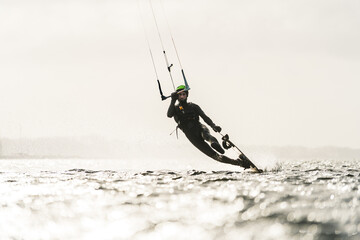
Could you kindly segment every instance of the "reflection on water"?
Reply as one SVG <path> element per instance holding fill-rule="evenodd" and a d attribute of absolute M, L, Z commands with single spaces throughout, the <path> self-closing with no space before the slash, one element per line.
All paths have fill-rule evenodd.
<path fill-rule="evenodd" d="M 59 172 L 51 171 L 43 171 L 27 173 L 11 172 L 0 172 L 0 239 L 191 239 L 360 239 L 360 191 L 358 186 L 360 181 L 359 163 L 355 162 L 344 163 L 332 161 L 318 161 L 299 163 L 285 163 L 279 171 L 256 174 L 240 171 L 148 171 L 138 172 L 94 171 L 82 169 L 73 169 Z"/>

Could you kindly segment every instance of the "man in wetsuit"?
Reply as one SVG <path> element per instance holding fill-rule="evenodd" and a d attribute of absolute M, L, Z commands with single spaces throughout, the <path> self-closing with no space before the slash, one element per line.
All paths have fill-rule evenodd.
<path fill-rule="evenodd" d="M 167 116 L 170 118 L 174 117 L 174 120 L 178 123 L 178 127 L 182 130 L 191 143 L 201 151 L 208 156 L 220 162 L 235 165 L 241 166 L 245 168 L 248 168 L 241 159 L 231 159 L 224 155 L 225 151 L 220 145 L 217 139 L 211 135 L 208 128 L 204 125 L 199 122 L 199 116 L 216 132 L 221 132 L 221 127 L 217 126 L 213 122 L 202 110 L 199 106 L 193 103 L 187 102 L 188 95 L 189 93 L 184 85 L 180 85 L 176 90 L 176 92 L 172 93 L 171 98 L 172 99 L 170 105 L 168 109 Z M 179 104 L 175 105 L 175 103 L 178 99 Z M 210 146 L 205 142 L 205 141 L 209 142 Z"/>

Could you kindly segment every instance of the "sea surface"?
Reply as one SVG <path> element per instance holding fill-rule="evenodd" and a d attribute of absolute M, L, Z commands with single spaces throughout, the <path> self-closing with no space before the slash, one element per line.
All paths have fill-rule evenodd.
<path fill-rule="evenodd" d="M 256 174 L 239 169 L 231 170 L 202 170 L 196 169 L 174 170 L 140 170 L 102 169 L 91 160 L 86 160 L 88 168 L 66 168 L 62 160 L 0 160 L 0 239 L 196 239 L 360 239 L 360 165 L 358 161 L 322 160 L 283 161 L 273 169 L 267 169 L 264 173 Z"/>

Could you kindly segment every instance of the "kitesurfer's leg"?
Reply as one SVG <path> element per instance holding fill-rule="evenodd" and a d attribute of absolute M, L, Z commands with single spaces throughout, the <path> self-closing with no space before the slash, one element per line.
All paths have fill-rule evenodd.
<path fill-rule="evenodd" d="M 216 156 L 214 156 L 214 159 L 220 162 L 230 164 L 239 166 L 244 168 L 245 169 L 250 168 L 250 167 L 249 163 L 241 159 L 236 159 L 236 160 L 226 157 L 228 156 L 216 154 Z"/>
<path fill-rule="evenodd" d="M 220 162 L 229 164 L 234 165 L 241 166 L 242 168 L 242 165 L 241 165 L 239 160 L 238 159 L 236 160 L 230 158 L 224 155 L 221 155 L 217 154 L 212 158 Z"/>
<path fill-rule="evenodd" d="M 220 162 L 228 164 L 235 165 L 243 167 L 240 160 L 238 159 L 235 160 L 235 159 L 228 158 L 227 156 L 218 154 L 206 143 L 202 137 L 196 134 L 193 133 L 195 132 L 189 132 L 184 134 L 186 135 L 186 136 L 192 144 L 202 152 L 213 159 Z"/>
<path fill-rule="evenodd" d="M 209 130 L 205 125 L 201 124 L 201 135 L 203 138 L 205 140 L 209 142 L 210 142 L 212 148 L 213 148 L 219 152 L 219 153 L 224 154 L 225 152 L 223 148 L 221 146 L 216 138 L 211 135 Z"/>
<path fill-rule="evenodd" d="M 198 131 L 198 133 L 192 132 L 184 132 L 189 141 L 197 148 L 202 152 L 208 156 L 212 158 L 217 154 L 204 140 L 202 137 Z"/>

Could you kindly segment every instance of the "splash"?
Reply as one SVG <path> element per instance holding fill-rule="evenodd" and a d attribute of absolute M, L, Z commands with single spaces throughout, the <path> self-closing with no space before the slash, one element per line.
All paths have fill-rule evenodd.
<path fill-rule="evenodd" d="M 283 166 L 283 162 L 280 160 L 274 155 L 266 153 L 256 153 L 258 154 L 253 154 L 252 158 L 255 164 L 265 172 L 277 172 L 282 170 Z"/>

